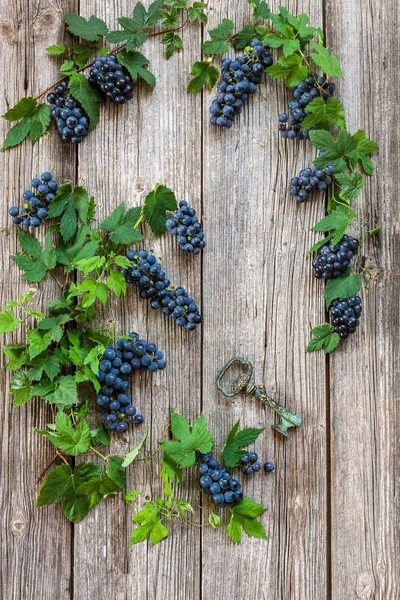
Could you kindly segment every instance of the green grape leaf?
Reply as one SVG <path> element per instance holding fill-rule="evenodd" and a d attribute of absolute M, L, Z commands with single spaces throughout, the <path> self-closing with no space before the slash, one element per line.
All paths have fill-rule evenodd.
<path fill-rule="evenodd" d="M 73 190 L 70 183 L 66 183 L 61 185 L 55 197 L 49 206 L 48 213 L 48 218 L 54 218 L 62 215 L 60 223 L 60 231 L 62 238 L 65 242 L 69 241 L 77 231 L 78 223 L 78 217 L 84 225 L 88 223 L 88 215 L 90 200 L 87 192 L 83 187 L 77 186 Z"/>
<path fill-rule="evenodd" d="M 90 505 L 87 496 L 82 495 L 74 496 L 68 497 L 63 499 L 62 506 L 62 510 L 67 519 L 74 523 L 77 523 L 83 519 L 88 513 L 90 509 Z"/>
<path fill-rule="evenodd" d="M 89 449 L 91 441 L 91 432 L 86 420 L 81 420 L 79 424 L 75 427 L 73 427 L 70 417 L 60 410 L 57 414 L 56 419 L 56 430 L 50 432 L 36 431 L 47 437 L 53 444 L 55 446 L 65 453 L 72 456 L 76 456 L 87 451 Z"/>
<path fill-rule="evenodd" d="M 255 20 L 262 19 L 266 20 L 270 19 L 271 15 L 271 11 L 267 3 L 263 0 L 248 0 L 249 3 L 253 10 L 253 16 Z"/>
<path fill-rule="evenodd" d="M 373 172 L 373 167 L 372 162 L 367 155 L 368 154 L 374 153 L 379 151 L 379 147 L 377 143 L 370 139 L 366 138 L 363 130 L 358 130 L 352 137 L 354 142 L 356 143 L 356 148 L 354 153 L 350 160 L 353 168 L 360 162 L 364 172 L 369 176 L 371 176 Z"/>
<path fill-rule="evenodd" d="M 344 200 L 350 200 L 356 198 L 359 194 L 364 185 L 364 179 L 359 171 L 356 171 L 350 175 L 347 173 L 339 173 L 334 175 L 335 179 L 340 186 L 340 198 Z"/>
<path fill-rule="evenodd" d="M 124 275 L 119 271 L 115 270 L 111 270 L 106 283 L 108 288 L 112 290 L 117 298 L 120 298 L 121 294 L 126 295 L 126 281 Z"/>
<path fill-rule="evenodd" d="M 211 526 L 212 527 L 216 529 L 222 526 L 222 522 L 220 516 L 213 512 L 211 512 L 209 516 L 209 517 L 208 521 Z"/>
<path fill-rule="evenodd" d="M 325 303 L 328 310 L 333 300 L 355 296 L 361 288 L 361 276 L 358 274 L 351 275 L 346 272 L 340 276 L 340 277 L 328 280 L 324 292 Z"/>
<path fill-rule="evenodd" d="M 34 113 L 30 119 L 30 127 L 29 134 L 33 143 L 35 143 L 40 137 L 46 133 L 50 124 L 50 107 L 46 104 L 38 104 L 37 108 L 36 108 Z"/>
<path fill-rule="evenodd" d="M 103 95 L 89 83 L 88 79 L 82 73 L 73 73 L 69 80 L 68 87 L 72 96 L 80 103 L 87 114 L 89 118 L 91 130 L 98 122 L 99 118 L 99 103 L 103 101 L 104 99 Z"/>
<path fill-rule="evenodd" d="M 221 55 L 226 54 L 229 50 L 229 39 L 232 34 L 234 26 L 233 22 L 231 20 L 224 18 L 220 24 L 214 29 L 209 31 L 211 39 L 203 43 L 202 48 L 202 52 L 207 55 Z"/>
<path fill-rule="evenodd" d="M 111 231 L 110 240 L 118 244 L 132 244 L 142 240 L 144 236 L 134 228 L 141 215 L 142 207 L 135 207 L 126 211 L 124 203 L 122 203 L 107 217 L 101 223 L 99 228 L 103 231 Z"/>
<path fill-rule="evenodd" d="M 167 61 L 177 50 L 183 49 L 183 42 L 181 37 L 177 34 L 172 32 L 167 32 L 161 40 L 161 44 L 166 45 L 166 57 Z"/>
<path fill-rule="evenodd" d="M 334 233 L 330 233 L 329 235 L 320 240 L 311 247 L 307 254 L 308 255 L 313 253 L 326 244 L 333 238 L 335 234 Z"/>
<path fill-rule="evenodd" d="M 286 79 L 285 83 L 286 87 L 291 87 L 296 85 L 306 77 L 308 72 L 307 67 L 302 64 L 302 57 L 296 54 L 286 57 L 281 57 L 276 64 L 272 65 L 266 69 L 266 72 L 273 77 L 278 79 L 282 78 Z"/>
<path fill-rule="evenodd" d="M 105 22 L 93 15 L 87 20 L 83 17 L 73 12 L 70 12 L 65 17 L 65 21 L 68 26 L 68 30 L 76 36 L 82 38 L 87 41 L 96 41 L 100 40 L 102 36 L 106 36 L 108 32 L 108 28 Z"/>
<path fill-rule="evenodd" d="M 142 53 L 124 50 L 123 50 L 117 55 L 117 60 L 122 66 L 126 67 L 134 82 L 140 77 L 153 89 L 155 87 L 156 81 L 154 76 L 146 67 L 150 62 Z"/>
<path fill-rule="evenodd" d="M 123 461 L 118 457 L 114 456 L 110 456 L 107 463 L 106 473 L 115 484 L 120 488 L 125 487 L 126 483 L 126 474 L 122 467 Z"/>
<path fill-rule="evenodd" d="M 73 473 L 72 469 L 69 465 L 63 464 L 58 466 L 46 476 L 40 489 L 37 500 L 37 506 L 41 506 L 53 504 L 58 502 L 73 489 L 72 481 L 73 477 Z"/>
<path fill-rule="evenodd" d="M 339 99 L 334 97 L 330 98 L 326 101 L 321 97 L 313 99 L 307 106 L 307 110 L 312 114 L 306 116 L 302 123 L 302 130 L 306 129 L 308 130 L 317 125 L 320 129 L 329 129 L 331 123 L 341 128 L 346 126 L 345 115 L 343 107 Z"/>
<path fill-rule="evenodd" d="M 192 78 L 187 87 L 187 91 L 191 93 L 198 92 L 202 89 L 204 84 L 207 83 L 209 91 L 211 91 L 217 81 L 219 76 L 219 72 L 217 68 L 208 61 L 197 61 L 192 65 L 191 72 Z"/>
<path fill-rule="evenodd" d="M 317 65 L 321 67 L 324 73 L 330 76 L 342 77 L 342 72 L 340 62 L 336 56 L 328 51 L 324 46 L 318 43 L 312 42 L 311 43 L 316 52 L 310 55 L 312 59 Z"/>
<path fill-rule="evenodd" d="M 53 381 L 60 371 L 61 367 L 58 358 L 54 355 L 50 354 L 46 354 L 43 356 L 38 356 L 30 362 L 34 367 L 30 370 L 29 374 L 31 381 L 41 381 L 44 372 L 50 380 Z"/>
<path fill-rule="evenodd" d="M 28 136 L 30 130 L 31 124 L 31 118 L 25 118 L 15 125 L 9 130 L 5 139 L 2 146 L 2 150 L 17 146 Z"/>
<path fill-rule="evenodd" d="M 16 316 L 12 310 L 3 310 L 0 314 L 0 334 L 10 333 L 16 330 L 20 324 L 20 320 Z"/>
<path fill-rule="evenodd" d="M 71 316 L 63 314 L 56 317 L 52 317 L 41 319 L 38 324 L 37 329 L 41 331 L 47 331 L 53 341 L 60 342 L 64 333 L 62 326 L 71 321 Z"/>
<path fill-rule="evenodd" d="M 135 528 L 130 539 L 130 545 L 142 542 L 150 537 L 153 545 L 157 544 L 168 536 L 168 530 L 162 523 L 161 519 L 162 511 L 169 507 L 167 505 L 160 497 L 156 502 L 153 501 L 144 503 L 143 508 L 133 517 L 133 521 L 139 523 L 139 527 Z"/>
<path fill-rule="evenodd" d="M 72 48 L 72 58 L 74 62 L 78 67 L 82 67 L 86 65 L 93 52 L 93 46 L 86 45 L 81 43 L 75 43 Z"/>
<path fill-rule="evenodd" d="M 246 428 L 238 432 L 240 421 L 238 421 L 233 427 L 229 433 L 223 448 L 223 458 L 224 462 L 227 467 L 234 467 L 240 460 L 244 452 L 244 448 L 255 441 L 265 428 Z"/>
<path fill-rule="evenodd" d="M 250 45 L 250 43 L 257 35 L 255 26 L 251 24 L 245 26 L 242 30 L 235 35 L 233 42 L 234 47 L 237 49 L 244 49 L 245 47 Z"/>
<path fill-rule="evenodd" d="M 207 9 L 207 4 L 202 2 L 193 2 L 192 6 L 188 7 L 188 16 L 191 23 L 197 19 L 203 24 L 207 24 L 208 18 L 205 12 L 203 12 Z"/>
<path fill-rule="evenodd" d="M 76 72 L 75 64 L 73 60 L 68 60 L 64 62 L 60 68 L 60 73 L 63 75 L 71 75 Z"/>
<path fill-rule="evenodd" d="M 119 30 L 110 32 L 107 36 L 107 40 L 112 43 L 117 43 L 126 42 L 126 48 L 128 52 L 143 45 L 146 40 L 146 34 L 143 30 L 146 19 L 146 10 L 142 4 L 139 1 L 135 6 L 132 18 L 124 17 L 117 18 L 117 20 L 123 29 L 123 31 Z"/>
<path fill-rule="evenodd" d="M 323 218 L 310 229 L 313 231 L 324 232 L 328 232 L 333 230 L 337 230 L 344 233 L 347 227 L 356 216 L 355 212 L 350 208 L 346 206 L 339 205 L 329 214 Z"/>
<path fill-rule="evenodd" d="M 111 442 L 111 438 L 109 430 L 102 424 L 101 427 L 95 430 L 91 431 L 92 440 L 91 441 L 91 446 L 96 447 L 94 446 L 101 445 L 109 446 Z"/>
<path fill-rule="evenodd" d="M 316 326 L 312 329 L 312 335 L 314 336 L 309 342 L 306 349 L 307 352 L 311 352 L 320 350 L 324 348 L 325 355 L 331 352 L 340 344 L 340 338 L 338 334 L 334 332 L 334 328 L 330 323 L 325 323 L 320 325 Z"/>
<path fill-rule="evenodd" d="M 28 117 L 32 116 L 37 106 L 37 99 L 30 97 L 26 97 L 19 100 L 17 104 L 6 112 L 2 117 L 3 118 L 11 122 L 19 120 Z"/>
<path fill-rule="evenodd" d="M 64 45 L 63 44 L 59 44 L 57 45 L 52 45 L 46 48 L 46 50 L 49 54 L 54 55 L 60 55 L 66 52 L 66 49 Z"/>
<path fill-rule="evenodd" d="M 146 196 L 142 210 L 142 214 L 147 223 L 154 234 L 160 235 L 166 231 L 167 211 L 174 211 L 177 207 L 177 202 L 174 192 L 164 185 L 158 185 Z"/>
<path fill-rule="evenodd" d="M 203 453 L 210 451 L 213 446 L 213 440 L 208 429 L 203 415 L 201 415 L 189 430 L 183 426 L 183 416 L 179 420 L 179 427 L 174 425 L 177 434 L 176 436 L 179 441 L 169 441 L 161 443 L 165 454 L 175 462 L 182 467 L 188 467 L 194 464 L 196 458 L 195 451 L 197 450 Z M 172 412 L 171 420 L 176 424 L 178 420 L 176 413 Z"/>
<path fill-rule="evenodd" d="M 68 408 L 79 403 L 80 401 L 78 397 L 76 381 L 72 375 L 59 376 L 54 382 L 55 386 L 53 390 L 49 393 L 45 394 L 45 398 L 49 403 L 53 403 L 62 408 Z"/>
<path fill-rule="evenodd" d="M 27 371 L 17 371 L 14 375 L 10 385 L 10 394 L 14 396 L 13 406 L 17 407 L 29 401 L 33 394 L 31 392 L 31 382 Z"/>
<path fill-rule="evenodd" d="M 28 349 L 31 360 L 40 354 L 49 347 L 52 343 L 52 339 L 48 332 L 41 332 L 37 329 L 33 329 L 27 334 L 27 338 L 29 343 L 29 347 Z"/>
<path fill-rule="evenodd" d="M 121 466 L 122 468 L 126 468 L 128 466 L 133 462 L 140 452 L 141 449 L 145 443 L 147 439 L 149 431 L 149 429 L 147 429 L 145 434 L 143 438 L 140 443 L 127 454 L 124 459 Z"/>
<path fill-rule="evenodd" d="M 238 543 L 241 541 L 242 531 L 243 530 L 250 536 L 268 540 L 263 525 L 256 518 L 264 513 L 268 509 L 266 509 L 254 501 L 244 496 L 243 500 L 232 508 L 232 515 L 227 530 L 229 537 Z"/>

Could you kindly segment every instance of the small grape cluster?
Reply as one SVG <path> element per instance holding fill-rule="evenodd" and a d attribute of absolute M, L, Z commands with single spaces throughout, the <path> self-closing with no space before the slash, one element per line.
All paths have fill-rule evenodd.
<path fill-rule="evenodd" d="M 90 121 L 88 116 L 78 101 L 71 96 L 67 96 L 67 82 L 64 80 L 55 87 L 54 90 L 47 95 L 47 101 L 49 104 L 52 117 L 56 120 L 57 127 L 61 135 L 62 140 L 73 144 L 77 144 L 81 143 L 84 137 L 88 135 L 88 130 Z"/>
<path fill-rule="evenodd" d="M 41 177 L 32 179 L 31 186 L 35 191 L 27 190 L 22 194 L 25 201 L 24 207 L 21 209 L 15 206 L 9 207 L 9 213 L 12 218 L 12 222 L 16 225 L 21 225 L 25 228 L 33 227 L 36 228 L 40 226 L 42 220 L 46 218 L 48 213 L 48 206 L 53 199 L 58 190 L 57 182 L 53 180 L 52 174 L 48 172 L 43 172 Z"/>
<path fill-rule="evenodd" d="M 214 459 L 212 451 L 205 454 L 198 453 L 199 462 L 198 469 L 200 476 L 199 482 L 201 487 L 212 499 L 217 506 L 224 507 L 232 506 L 240 502 L 244 496 L 240 482 L 233 478 L 231 474 L 225 469 L 219 467 L 219 463 Z"/>
<path fill-rule="evenodd" d="M 195 215 L 196 213 L 194 209 L 188 205 L 186 199 L 179 202 L 179 210 L 175 210 L 172 217 L 166 221 L 166 226 L 170 233 L 177 236 L 177 240 L 179 245 L 184 252 L 199 254 L 201 250 L 205 247 L 204 234 L 202 227 Z"/>
<path fill-rule="evenodd" d="M 293 95 L 293 100 L 287 104 L 291 115 L 285 112 L 279 114 L 279 129 L 282 138 L 303 140 L 308 138 L 309 134 L 308 130 L 300 131 L 304 118 L 311 112 L 306 110 L 307 105 L 317 97 L 321 97 L 325 100 L 329 99 L 334 93 L 336 85 L 329 81 L 325 75 L 317 76 L 317 73 L 309 73 L 306 79 L 300 82 L 295 86 L 291 88 Z M 316 125 L 310 129 L 317 129 Z"/>
<path fill-rule="evenodd" d="M 107 346 L 99 366 L 98 380 L 102 387 L 96 398 L 97 404 L 103 408 L 102 417 L 111 431 L 126 432 L 129 420 L 138 425 L 144 422 L 144 417 L 136 411 L 136 408 L 127 394 L 129 387 L 128 377 L 136 370 L 145 370 L 149 372 L 165 369 L 165 362 L 164 357 L 155 344 L 149 344 L 136 333 L 132 331 L 127 338 L 118 338 L 116 344 Z"/>
<path fill-rule="evenodd" d="M 201 317 L 197 306 L 193 299 L 189 297 L 188 292 L 183 288 L 170 287 L 170 282 L 162 268 L 160 263 L 157 262 L 156 257 L 144 249 L 138 252 L 134 251 L 128 252 L 127 258 L 131 263 L 131 268 L 122 268 L 121 271 L 126 279 L 127 283 L 134 284 L 138 287 L 140 297 L 144 299 L 148 299 L 152 308 L 157 309 L 162 308 L 163 313 L 175 320 L 178 325 L 183 327 L 188 330 L 194 330 L 201 321 Z"/>
<path fill-rule="evenodd" d="M 133 82 L 126 68 L 118 63 L 116 55 L 111 55 L 113 54 L 97 59 L 90 70 L 89 81 L 93 86 L 99 89 L 113 102 L 119 104 L 123 104 L 133 97 Z"/>
<path fill-rule="evenodd" d="M 242 466 L 243 464 L 242 471 L 245 475 L 251 475 L 261 470 L 261 466 L 258 461 L 258 457 L 257 453 L 253 452 L 249 452 L 242 455 L 241 460 Z"/>
<path fill-rule="evenodd" d="M 340 338 L 345 339 L 351 334 L 355 332 L 360 323 L 359 319 L 362 311 L 361 300 L 360 296 L 353 296 L 349 298 L 343 298 L 334 300 L 330 306 L 331 322 L 334 327 L 335 332 L 339 334 Z"/>
<path fill-rule="evenodd" d="M 357 252 L 359 247 L 359 241 L 351 236 L 345 234 L 338 244 L 333 246 L 330 244 L 326 244 L 319 249 L 317 257 L 313 260 L 314 276 L 318 279 L 331 279 L 340 277 L 341 273 L 349 267 L 352 259 Z"/>
<path fill-rule="evenodd" d="M 272 65 L 273 61 L 270 49 L 265 43 L 261 43 L 259 39 L 252 39 L 250 46 L 246 48 L 244 56 L 238 56 L 233 60 L 229 58 L 225 58 L 222 62 L 222 79 L 218 85 L 219 92 L 216 99 L 212 103 L 210 109 L 211 116 L 210 123 L 217 126 L 229 128 L 232 126 L 234 117 L 242 112 L 244 103 L 248 98 L 249 95 L 254 93 L 257 89 L 257 85 L 261 83 L 263 74 L 266 68 Z"/>
<path fill-rule="evenodd" d="M 290 195 L 296 197 L 297 202 L 302 203 L 307 199 L 309 193 L 313 191 L 316 192 L 321 192 L 325 191 L 332 181 L 332 176 L 335 172 L 335 167 L 329 164 L 325 166 L 323 170 L 319 169 L 314 169 L 308 168 L 301 170 L 298 177 L 293 177 L 291 180 Z"/>

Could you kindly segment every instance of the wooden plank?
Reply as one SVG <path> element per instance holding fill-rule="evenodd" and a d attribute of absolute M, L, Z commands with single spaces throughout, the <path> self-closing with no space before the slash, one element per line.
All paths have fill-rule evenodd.
<path fill-rule="evenodd" d="M 399 326 L 399 228 L 396 196 L 400 165 L 397 149 L 399 118 L 393 107 L 397 105 L 400 89 L 397 73 L 399 68 L 399 45 L 397 33 L 399 22 L 397 2 L 371 4 L 350 2 L 326 3 L 327 46 L 339 55 L 343 68 L 343 80 L 338 94 L 344 104 L 349 129 L 353 132 L 361 128 L 380 145 L 380 152 L 375 162 L 376 170 L 357 203 L 357 211 L 369 229 L 381 223 L 384 228 L 377 238 L 364 239 L 365 245 L 362 251 L 364 266 L 373 272 L 369 295 L 362 294 L 364 307 L 360 329 L 331 360 L 332 484 L 332 598 L 394 599 L 400 596 L 400 586 L 398 577 L 400 560 L 399 529 L 400 500 L 396 489 L 399 479 L 399 391 L 400 387 L 398 330 Z"/>
<path fill-rule="evenodd" d="M 47 440 L 34 432 L 34 427 L 43 428 L 51 418 L 50 409 L 39 399 L 19 408 L 13 408 L 9 394 L 10 375 L 4 369 L 3 357 L 0 376 L 4 399 L 0 408 L 2 431 L 1 453 L 2 463 L 0 484 L 2 533 L 1 538 L 2 556 L 0 582 L 0 594 L 1 598 L 54 600 L 70 598 L 71 552 L 71 527 L 61 513 L 59 506 L 36 509 L 35 504 L 37 489 L 35 479 L 54 454 Z M 55 4 L 46 0 L 41 0 L 33 5 L 27 2 L 4 2 L 1 22 L 2 44 L 3 86 L 5 93 L 1 98 L 1 115 L 23 96 L 37 94 L 57 78 L 57 60 L 45 58 L 45 48 L 52 43 L 58 43 L 63 37 L 63 15 L 74 7 L 73 1 Z M 8 207 L 14 204 L 21 207 L 23 191 L 28 187 L 31 179 L 46 170 L 51 171 L 59 181 L 74 177 L 74 150 L 62 145 L 57 132 L 49 138 L 42 138 L 34 148 L 29 141 L 15 149 L 0 153 L 1 185 L 3 202 L 1 208 L 1 306 L 25 292 L 29 286 L 10 256 L 19 250 L 16 231 L 8 214 Z M 60 292 L 50 277 L 46 282 L 38 285 L 39 309 L 45 310 L 48 304 Z M 7 339 L 8 343 L 23 340 L 21 331 Z M 2 119 L 0 136 L 3 140 L 8 127 Z M 46 226 L 37 231 L 38 238 L 43 242 Z"/>
<path fill-rule="evenodd" d="M 266 426 L 266 430 L 254 447 L 264 462 L 273 459 L 277 467 L 273 475 L 260 474 L 248 479 L 239 472 L 246 494 L 270 508 L 263 521 L 271 538 L 270 543 L 244 537 L 240 547 L 228 540 L 222 532 L 204 530 L 202 548 L 202 599 L 234 597 L 259 600 L 269 598 L 320 600 L 327 597 L 327 484 L 326 473 L 325 360 L 323 355 L 305 355 L 310 325 L 325 321 L 321 287 L 312 277 L 310 262 L 303 257 L 315 238 L 307 230 L 324 212 L 323 200 L 298 206 L 288 194 L 289 179 L 311 163 L 313 153 L 310 144 L 280 140 L 277 130 L 277 114 L 286 109 L 288 96 L 282 83 L 267 78 L 229 131 L 219 131 L 207 124 L 209 105 L 216 92 L 204 96 L 204 208 L 208 247 L 204 255 L 203 293 L 205 317 L 203 363 L 204 410 L 220 446 L 236 418 L 240 417 L 243 426 Z M 271 395 L 303 417 L 305 423 L 286 440 L 269 428 L 275 419 L 271 411 L 242 396 L 230 403 L 217 392 L 214 379 L 222 365 L 236 354 L 248 358 L 254 364 L 257 382 L 264 383 Z M 235 30 L 249 22 L 250 10 L 244 2 L 214 4 L 209 24 L 211 29 L 225 16 L 235 21 Z M 313 25 L 322 25 L 322 2 L 284 3 L 291 12 L 309 14 Z"/>
<path fill-rule="evenodd" d="M 166 184 L 175 191 L 178 199 L 186 198 L 201 210 L 201 156 L 199 151 L 201 134 L 201 96 L 191 97 L 185 93 L 190 66 L 196 59 L 200 50 L 200 27 L 192 26 L 182 33 L 186 51 L 166 61 L 158 39 L 149 40 L 142 52 L 152 60 L 150 67 L 157 77 L 157 85 L 153 93 L 144 85 L 135 86 L 135 98 L 125 106 L 117 107 L 108 104 L 101 109 L 101 121 L 79 150 L 79 179 L 96 197 L 99 217 L 103 217 L 123 200 L 129 208 L 140 203 L 157 182 Z M 198 529 L 177 523 L 171 524 L 172 536 L 155 548 L 142 543 L 128 550 L 128 542 L 133 526 L 131 520 L 132 512 L 126 509 L 122 499 L 114 499 L 102 504 L 75 528 L 74 548 L 75 600 L 106 598 L 118 599 L 170 598 L 186 600 L 197 598 L 200 584 L 200 535 Z M 146 453 L 156 449 L 171 407 L 194 419 L 200 413 L 201 331 L 183 333 L 173 322 L 138 298 L 137 289 L 129 288 L 127 298 L 107 306 L 99 322 L 103 325 L 115 320 L 117 332 L 125 333 L 135 330 L 166 353 L 167 369 L 152 376 L 134 377 L 132 384 L 135 403 L 145 415 L 147 425 L 151 427 Z M 175 239 L 168 235 L 159 239 L 149 236 L 148 248 L 161 258 L 171 281 L 185 286 L 196 299 L 201 299 L 201 257 L 187 257 L 179 251 Z M 162 493 L 156 462 L 131 466 L 128 475 L 128 488 L 142 491 L 141 502 Z M 94 13 L 114 28 L 116 17 L 131 14 L 132 3 L 120 1 L 112 5 L 89 2 L 82 6 L 81 14 L 87 17 Z M 112 443 L 114 451 L 123 451 L 137 444 L 145 432 L 145 425 Z M 192 499 L 192 486 L 185 484 L 182 497 Z"/>

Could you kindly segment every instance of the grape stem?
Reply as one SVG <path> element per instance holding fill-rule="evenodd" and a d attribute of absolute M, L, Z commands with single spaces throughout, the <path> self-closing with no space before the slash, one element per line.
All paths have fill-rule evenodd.
<path fill-rule="evenodd" d="M 147 37 L 153 37 L 181 30 L 186 26 L 189 21 L 188 11 L 186 11 L 187 15 L 185 20 L 182 24 L 175 28 L 160 31 L 147 34 Z M 50 85 L 43 91 L 38 94 L 34 99 L 38 100 L 44 96 L 48 92 L 57 85 L 69 77 L 69 75 L 65 75 L 59 79 L 55 82 Z M 126 46 L 126 42 L 113 50 L 108 53 L 107 56 L 121 52 Z M 79 73 L 91 67 L 97 59 L 94 59 L 92 62 L 76 70 L 75 72 Z"/>

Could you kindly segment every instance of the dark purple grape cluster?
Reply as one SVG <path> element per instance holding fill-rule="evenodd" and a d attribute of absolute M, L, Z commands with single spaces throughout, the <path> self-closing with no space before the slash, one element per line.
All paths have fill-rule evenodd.
<path fill-rule="evenodd" d="M 234 117 L 242 112 L 244 103 L 248 98 L 252 94 L 257 90 L 257 86 L 261 83 L 263 74 L 266 68 L 273 64 L 271 52 L 268 46 L 257 39 L 253 39 L 250 44 L 245 50 L 244 56 L 238 56 L 234 59 L 226 58 L 222 61 L 222 79 L 218 85 L 219 93 L 216 98 L 212 103 L 210 109 L 211 116 L 210 121 L 212 125 L 229 128 L 232 126 Z"/>
<path fill-rule="evenodd" d="M 113 102 L 119 104 L 123 104 L 133 97 L 133 82 L 126 68 L 118 63 L 116 55 L 108 55 L 97 59 L 90 70 L 89 82 L 103 93 Z"/>
<path fill-rule="evenodd" d="M 150 344 L 133 331 L 127 338 L 118 338 L 116 344 L 107 346 L 99 366 L 98 380 L 102 387 L 96 398 L 97 404 L 103 408 L 102 417 L 110 430 L 114 430 L 121 433 L 127 430 L 129 420 L 138 425 L 144 421 L 143 416 L 137 412 L 128 395 L 129 387 L 128 377 L 136 370 L 145 370 L 152 373 L 165 368 L 165 362 L 163 354 L 155 344 Z"/>
<path fill-rule="evenodd" d="M 25 228 L 33 227 L 35 228 L 39 227 L 43 219 L 47 218 L 48 210 L 48 206 L 53 199 L 58 190 L 58 185 L 53 179 L 52 174 L 48 172 L 43 172 L 41 177 L 32 179 L 31 184 L 33 190 L 26 190 L 23 194 L 23 198 L 25 203 L 22 209 L 15 206 L 9 207 L 9 213 L 12 218 L 12 222 L 17 225 L 21 225 Z"/>
<path fill-rule="evenodd" d="M 295 86 L 291 88 L 293 95 L 293 99 L 288 105 L 290 115 L 285 112 L 279 114 L 279 129 L 282 138 L 303 140 L 309 137 L 308 129 L 301 131 L 302 123 L 304 119 L 310 112 L 306 110 L 307 105 L 317 97 L 321 97 L 325 100 L 329 99 L 334 93 L 336 85 L 329 81 L 325 75 L 317 76 L 317 73 L 309 73 L 306 79 L 300 82 Z M 315 126 L 310 129 L 316 129 L 319 127 Z"/>
<path fill-rule="evenodd" d="M 127 258 L 131 263 L 131 268 L 122 268 L 121 271 L 126 279 L 127 283 L 135 284 L 139 291 L 140 297 L 144 299 L 148 299 L 152 308 L 157 309 L 162 308 L 163 313 L 175 320 L 178 325 L 183 327 L 188 330 L 194 330 L 201 321 L 201 317 L 197 306 L 193 299 L 189 297 L 188 292 L 183 288 L 170 287 L 170 282 L 162 268 L 160 263 L 157 262 L 156 257 L 145 250 L 128 252 Z"/>
<path fill-rule="evenodd" d="M 205 454 L 197 453 L 199 460 L 198 469 L 200 477 L 199 482 L 202 489 L 206 494 L 210 496 L 215 504 L 220 507 L 226 507 L 233 506 L 241 501 L 244 496 L 240 482 L 233 478 L 231 474 L 224 468 L 220 468 L 219 463 L 214 459 L 212 451 Z"/>
<path fill-rule="evenodd" d="M 351 236 L 349 235 L 344 235 L 340 242 L 334 246 L 330 244 L 326 244 L 319 249 L 317 257 L 313 260 L 314 276 L 318 279 L 331 279 L 340 277 L 341 273 L 349 267 L 352 259 L 357 252 L 359 247 L 359 241 Z"/>
<path fill-rule="evenodd" d="M 64 80 L 55 87 L 54 90 L 47 95 L 47 101 L 50 106 L 51 115 L 55 120 L 63 141 L 75 144 L 81 143 L 84 137 L 88 135 L 89 125 L 90 121 L 88 116 L 79 102 L 68 94 L 67 86 L 67 82 Z"/>
<path fill-rule="evenodd" d="M 347 338 L 351 334 L 355 332 L 360 323 L 360 316 L 362 311 L 361 298 L 358 296 L 351 296 L 353 297 L 337 299 L 332 302 L 330 306 L 331 323 L 334 327 L 335 332 L 343 339 Z"/>
<path fill-rule="evenodd" d="M 291 178 L 290 195 L 296 198 L 297 202 L 302 203 L 307 199 L 309 193 L 313 192 L 324 192 L 332 182 L 332 176 L 335 172 L 335 167 L 329 164 L 324 167 L 324 170 L 307 168 L 300 171 L 299 176 Z"/>
<path fill-rule="evenodd" d="M 170 233 L 177 236 L 177 240 L 179 245 L 183 251 L 188 253 L 199 254 L 201 250 L 205 247 L 204 234 L 202 227 L 195 215 L 196 213 L 194 209 L 188 205 L 186 199 L 179 202 L 179 210 L 175 210 L 172 217 L 166 221 L 166 226 Z"/>
<path fill-rule="evenodd" d="M 249 452 L 242 455 L 241 460 L 242 466 L 243 464 L 242 471 L 245 475 L 251 475 L 261 470 L 261 466 L 258 461 L 258 457 L 257 453 L 253 452 Z"/>

